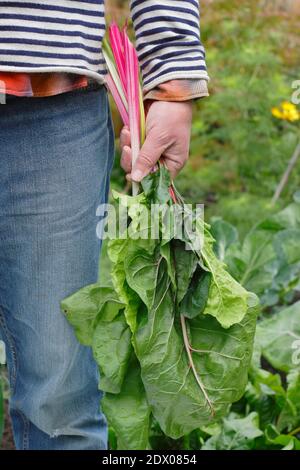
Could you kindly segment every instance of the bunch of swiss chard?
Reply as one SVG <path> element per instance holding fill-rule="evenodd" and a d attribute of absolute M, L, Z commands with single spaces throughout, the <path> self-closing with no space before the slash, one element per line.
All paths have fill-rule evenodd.
<path fill-rule="evenodd" d="M 144 210 L 154 203 L 171 207 L 175 204 L 184 212 L 186 207 L 179 202 L 174 203 L 169 191 L 170 182 L 168 172 L 163 168 L 143 179 L 143 192 L 136 196 L 114 194 L 120 204 L 127 205 L 129 212 L 128 230 L 119 238 L 110 240 L 108 250 L 113 267 L 111 273 L 114 289 L 96 284 L 85 287 L 62 302 L 62 307 L 80 342 L 92 348 L 101 375 L 99 387 L 106 393 L 102 401 L 102 406 L 111 427 L 117 435 L 119 449 L 149 449 L 149 432 L 153 417 L 166 435 L 176 439 L 225 415 L 232 403 L 240 399 L 247 383 L 247 374 L 251 358 L 257 311 L 257 298 L 245 290 L 226 270 L 225 266 L 216 256 L 213 249 L 214 241 L 206 224 L 200 218 L 195 222 L 195 233 L 204 240 L 200 249 L 193 250 L 184 230 L 180 240 L 180 230 L 176 230 L 176 237 L 165 237 L 164 218 L 159 223 L 159 238 L 145 237 L 141 214 L 147 217 L 148 212 Z M 176 213 L 169 210 L 170 218 Z"/>
<path fill-rule="evenodd" d="M 110 426 L 116 436 L 118 449 L 146 449 L 152 447 L 149 440 L 150 430 L 156 425 L 169 437 L 177 439 L 202 426 L 212 423 L 227 414 L 231 404 L 241 398 L 247 383 L 247 375 L 252 353 L 258 303 L 256 296 L 245 290 L 229 273 L 214 253 L 214 240 L 202 218 L 183 202 L 163 165 L 159 164 L 159 169 L 143 179 L 141 191 L 134 185 L 133 196 L 115 194 L 116 201 L 128 209 L 128 223 L 124 233 L 109 242 L 108 251 L 112 266 L 113 289 L 96 284 L 85 287 L 62 302 L 62 307 L 80 342 L 92 348 L 100 373 L 100 389 L 106 393 L 101 403 Z M 138 64 L 135 50 L 127 36 L 125 27 L 121 32 L 115 24 L 109 30 L 111 47 L 106 41 L 104 51 L 108 67 L 107 85 L 115 100 L 124 122 L 130 127 L 133 165 L 145 135 L 145 120 L 138 74 Z M 155 230 L 150 215 L 153 204 L 163 208 L 163 215 L 155 219 Z M 192 221 L 191 230 L 186 230 L 186 221 Z"/>

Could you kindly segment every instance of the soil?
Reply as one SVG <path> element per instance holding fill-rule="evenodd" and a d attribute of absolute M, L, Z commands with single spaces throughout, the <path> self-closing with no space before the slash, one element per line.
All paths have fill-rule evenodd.
<path fill-rule="evenodd" d="M 14 450 L 15 448 L 13 438 L 11 422 L 8 412 L 8 404 L 6 400 L 5 403 L 5 425 L 3 437 L 1 450 Z"/>

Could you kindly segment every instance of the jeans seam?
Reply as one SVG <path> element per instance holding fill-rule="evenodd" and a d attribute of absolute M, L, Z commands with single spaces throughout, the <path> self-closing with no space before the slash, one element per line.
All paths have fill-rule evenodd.
<path fill-rule="evenodd" d="M 17 374 L 18 364 L 16 349 L 15 347 L 13 338 L 11 334 L 7 325 L 2 307 L 0 305 L 0 324 L 2 328 L 8 344 L 9 345 L 12 358 L 11 376 L 10 385 L 10 389 L 12 394 L 14 394 L 16 389 Z"/>
<path fill-rule="evenodd" d="M 30 422 L 20 410 L 16 409 L 15 411 L 19 416 L 23 423 L 23 427 L 22 446 L 22 450 L 28 450 L 29 446 L 29 432 Z"/>

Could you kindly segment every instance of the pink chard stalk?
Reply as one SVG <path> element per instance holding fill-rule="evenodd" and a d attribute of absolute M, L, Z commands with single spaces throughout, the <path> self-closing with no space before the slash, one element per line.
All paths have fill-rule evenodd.
<path fill-rule="evenodd" d="M 108 70 L 106 77 L 106 84 L 113 97 L 124 124 L 129 127 L 131 136 L 132 164 L 134 166 L 136 160 L 141 146 L 145 138 L 145 116 L 142 91 L 140 81 L 138 61 L 136 50 L 128 38 L 126 25 L 120 30 L 117 24 L 113 22 L 109 28 L 109 41 L 104 38 L 103 45 L 103 51 Z M 132 190 L 134 196 L 138 193 L 139 187 L 137 183 L 133 183 Z"/>

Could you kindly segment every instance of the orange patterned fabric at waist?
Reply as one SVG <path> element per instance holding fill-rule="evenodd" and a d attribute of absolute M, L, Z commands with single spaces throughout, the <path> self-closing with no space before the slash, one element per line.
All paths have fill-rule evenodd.
<path fill-rule="evenodd" d="M 62 72 L 40 73 L 25 73 L 3 72 L 0 71 L 0 93 L 5 94 L 23 97 L 43 97 L 55 95 L 73 90 L 79 88 L 87 86 L 88 80 L 85 76 Z"/>
<path fill-rule="evenodd" d="M 38 73 L 26 73 L 0 72 L 0 93 L 5 94 L 23 97 L 45 97 L 63 93 L 87 86 L 90 79 L 82 75 L 62 72 Z M 202 79 L 179 79 L 172 80 L 159 84 L 148 92 L 144 94 L 144 100 L 182 101 L 200 98 L 208 96 L 207 81 Z"/>

